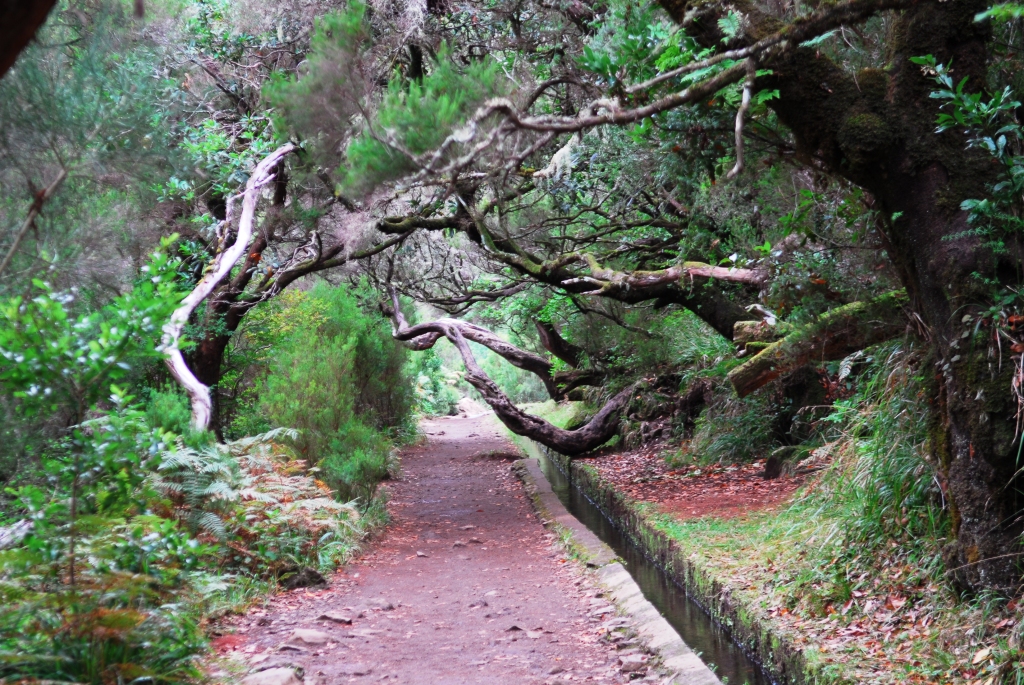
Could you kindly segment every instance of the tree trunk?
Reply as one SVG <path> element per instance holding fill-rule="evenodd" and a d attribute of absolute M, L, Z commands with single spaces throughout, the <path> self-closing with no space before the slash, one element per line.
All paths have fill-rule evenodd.
<path fill-rule="evenodd" d="M 52 8 L 56 4 L 55 0 L 3 0 L 0 4 L 0 79 L 14 63 L 21 52 L 33 38 L 39 27 L 44 23 Z"/>
<path fill-rule="evenodd" d="M 956 540 L 946 550 L 949 570 L 963 588 L 1015 591 L 1020 579 L 1020 503 L 1012 483 L 1017 466 L 1016 402 L 1011 389 L 1012 363 L 1001 362 L 986 335 L 972 337 L 964 316 L 978 317 L 994 299 L 993 281 L 1001 287 L 1019 283 L 1020 244 L 1010 236 L 1007 254 L 994 255 L 977 236 L 967 235 L 967 214 L 959 208 L 963 199 L 985 197 L 995 172 L 990 157 L 978 150 L 966 150 L 963 131 L 934 132 L 939 103 L 929 96 L 937 85 L 909 58 L 929 54 L 950 66 L 955 81 L 968 77 L 968 90 L 980 89 L 986 82 L 989 27 L 973 20 L 988 4 L 981 0 L 922 2 L 895 17 L 889 36 L 889 69 L 862 69 L 855 78 L 812 49 L 798 49 L 785 58 L 761 66 L 774 70 L 757 87 L 778 88 L 781 96 L 772 103 L 781 121 L 795 133 L 799 152 L 870 191 L 888 224 L 889 251 L 917 313 L 928 328 L 942 398 L 931 398 L 930 405 L 936 416 L 932 447 L 946 467 Z"/>

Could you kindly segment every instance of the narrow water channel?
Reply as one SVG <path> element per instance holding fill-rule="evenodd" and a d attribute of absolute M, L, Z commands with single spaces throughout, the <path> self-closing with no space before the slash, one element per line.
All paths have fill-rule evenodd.
<path fill-rule="evenodd" d="M 676 630 L 682 638 L 715 672 L 726 685 L 772 685 L 772 681 L 756 662 L 748 656 L 704 610 L 688 597 L 684 589 L 675 584 L 628 539 L 595 504 L 584 495 L 550 459 L 541 454 L 540 464 L 554 491 L 570 513 L 585 525 L 607 544 L 625 561 L 625 565 L 647 598 Z"/>

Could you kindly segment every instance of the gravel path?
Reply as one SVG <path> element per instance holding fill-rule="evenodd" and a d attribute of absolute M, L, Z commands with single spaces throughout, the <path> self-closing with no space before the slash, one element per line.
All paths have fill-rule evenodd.
<path fill-rule="evenodd" d="M 235 621 L 235 634 L 219 640 L 220 648 L 261 667 L 290 664 L 304 667 L 306 684 L 329 685 L 346 682 L 527 684 L 584 682 L 621 683 L 630 678 L 619 670 L 619 657 L 628 652 L 602 639 L 614 614 L 575 562 L 567 559 L 534 514 L 520 483 L 508 469 L 515 454 L 490 414 L 475 417 L 436 419 L 421 425 L 429 440 L 402 453 L 403 477 L 390 485 L 392 524 L 368 554 L 336 576 L 325 590 L 301 589 L 276 595 L 268 607 Z"/>

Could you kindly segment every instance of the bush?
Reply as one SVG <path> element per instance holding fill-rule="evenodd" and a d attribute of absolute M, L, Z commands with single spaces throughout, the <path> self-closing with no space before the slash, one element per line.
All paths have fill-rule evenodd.
<path fill-rule="evenodd" d="M 293 427 L 300 432 L 295 446 L 299 457 L 321 468 L 325 482 L 346 498 L 360 498 L 366 505 L 376 491 L 377 483 L 386 477 L 390 466 L 393 441 L 411 433 L 415 390 L 405 374 L 406 350 L 392 340 L 389 323 L 381 316 L 365 313 L 360 306 L 358 289 L 321 284 L 293 304 L 298 318 L 314 324 L 296 328 L 281 343 L 259 394 L 258 411 L 274 425 Z"/>
<path fill-rule="evenodd" d="M 443 361 L 434 348 L 430 348 L 411 356 L 406 373 L 415 380 L 415 391 L 417 410 L 429 416 L 447 416 L 456 414 L 459 395 L 454 386 L 458 381 L 457 375 L 450 379 L 446 373 Z"/>

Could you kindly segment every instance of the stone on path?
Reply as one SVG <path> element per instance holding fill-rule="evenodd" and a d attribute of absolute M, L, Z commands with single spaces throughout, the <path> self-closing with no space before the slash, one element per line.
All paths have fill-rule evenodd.
<path fill-rule="evenodd" d="M 332 665 L 332 667 L 338 674 L 343 675 L 361 676 L 370 674 L 372 671 L 372 667 L 366 664 L 360 663 L 340 663 Z"/>
<path fill-rule="evenodd" d="M 273 668 L 249 675 L 242 679 L 239 685 L 302 685 L 302 681 L 296 674 L 295 670 L 291 668 Z"/>
<path fill-rule="evenodd" d="M 395 609 L 395 606 L 389 601 L 383 598 L 370 598 L 365 603 L 367 608 L 378 609 L 384 611 L 390 611 Z"/>
<path fill-rule="evenodd" d="M 286 647 L 303 649 L 325 645 L 330 640 L 330 636 L 326 633 L 317 630 L 296 628 L 282 646 Z"/>
<path fill-rule="evenodd" d="M 324 621 L 324 620 L 342 624 L 352 624 L 353 620 L 352 616 L 335 611 L 329 611 L 319 616 L 317 620 Z"/>
<path fill-rule="evenodd" d="M 631 673 L 638 672 L 646 668 L 646 657 L 639 654 L 633 654 L 619 657 L 620 669 L 623 673 Z"/>

